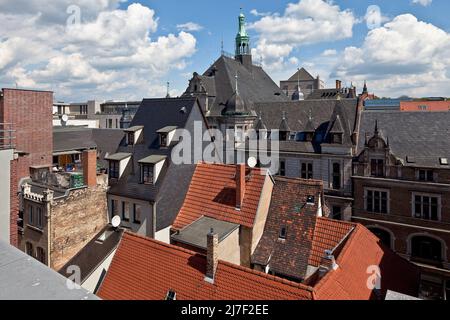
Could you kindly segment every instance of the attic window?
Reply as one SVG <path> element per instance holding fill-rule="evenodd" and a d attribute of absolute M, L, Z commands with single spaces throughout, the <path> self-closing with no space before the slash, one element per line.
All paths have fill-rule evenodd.
<path fill-rule="evenodd" d="M 406 162 L 409 163 L 415 163 L 416 161 L 414 157 L 408 156 L 406 158 Z"/>
<path fill-rule="evenodd" d="M 176 300 L 176 292 L 172 290 L 169 290 L 167 293 L 165 300 Z"/>
<path fill-rule="evenodd" d="M 287 228 L 288 227 L 284 226 L 282 227 L 281 227 L 279 235 L 279 239 L 284 240 L 286 240 L 287 234 Z"/>
<path fill-rule="evenodd" d="M 313 196 L 308 196 L 307 199 L 307 204 L 315 204 L 315 197 Z"/>
<path fill-rule="evenodd" d="M 443 165 L 448 166 L 449 164 L 448 158 L 440 158 L 440 164 Z"/>
<path fill-rule="evenodd" d="M 168 145 L 168 135 L 165 133 L 160 133 L 160 146 L 163 147 L 167 147 Z"/>
<path fill-rule="evenodd" d="M 134 145 L 135 143 L 135 136 L 134 132 L 129 132 L 127 135 L 128 145 Z"/>

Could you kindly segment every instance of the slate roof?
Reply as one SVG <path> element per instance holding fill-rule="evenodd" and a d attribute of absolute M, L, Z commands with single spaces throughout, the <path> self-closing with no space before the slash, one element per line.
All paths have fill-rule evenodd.
<path fill-rule="evenodd" d="M 210 111 L 206 116 L 222 116 L 225 108 L 225 104 L 236 91 L 236 81 L 235 76 L 238 75 L 238 90 L 240 95 L 243 100 L 250 103 L 278 101 L 279 102 L 289 100 L 286 96 L 272 79 L 266 73 L 261 67 L 253 65 L 247 68 L 237 60 L 225 56 L 221 56 L 200 78 L 203 86 L 209 91 L 214 90 L 215 94 L 208 93 L 209 96 L 214 96 L 215 98 L 212 104 Z"/>
<path fill-rule="evenodd" d="M 450 159 L 450 112 L 404 112 L 394 111 L 376 112 L 364 111 L 361 116 L 360 132 L 358 146 L 358 154 L 364 149 L 365 138 L 366 134 L 371 138 L 373 135 L 376 121 L 378 120 L 378 125 L 381 136 L 389 140 L 391 151 L 396 157 L 402 160 L 405 165 L 421 167 L 442 168 L 450 168 L 450 166 L 441 166 L 439 160 L 442 157 Z M 407 163 L 406 157 L 414 158 L 415 163 Z"/>
<path fill-rule="evenodd" d="M 206 260 L 204 256 L 188 250 L 125 232 L 125 233 L 98 294 L 104 300 L 164 300 L 169 290 L 175 291 L 177 300 L 307 300 L 312 299 L 312 289 L 304 285 L 291 282 L 246 268 L 225 262 L 219 261 L 213 285 L 205 280 L 206 266 Z"/>
<path fill-rule="evenodd" d="M 302 68 L 295 73 L 295 74 L 290 77 L 288 81 L 292 82 L 300 80 L 301 81 L 308 81 L 315 80 L 315 79 L 306 69 L 302 67 Z"/>
<path fill-rule="evenodd" d="M 240 211 L 236 211 L 236 178 L 235 180 L 236 169 L 236 165 L 225 165 L 200 163 L 198 164 L 189 187 L 185 200 L 173 224 L 174 229 L 179 230 L 200 218 L 204 216 L 248 227 L 253 227 L 262 191 L 266 178 L 264 169 L 247 169 L 246 174 L 247 178 L 243 203 Z"/>
<path fill-rule="evenodd" d="M 338 89 L 334 88 L 330 88 L 328 89 L 318 89 L 314 90 L 311 94 L 306 97 L 307 100 L 312 100 L 321 99 L 325 100 L 329 99 L 334 100 L 340 97 L 343 99 L 353 99 L 358 98 L 354 95 L 352 90 L 348 90 L 348 88 Z"/>
<path fill-rule="evenodd" d="M 121 179 L 110 187 L 109 194 L 152 202 L 156 202 L 156 227 L 157 231 L 165 228 L 172 224 L 184 200 L 190 181 L 195 169 L 195 164 L 189 165 L 176 165 L 171 163 L 171 154 L 174 144 L 168 148 L 160 148 L 158 130 L 168 126 L 174 126 L 190 130 L 193 137 L 193 121 L 205 121 L 196 98 L 168 98 L 163 99 L 144 99 L 130 126 L 144 126 L 143 135 L 143 141 L 133 146 L 128 146 L 123 140 L 117 151 L 124 153 L 133 153 L 132 158 Z M 140 184 L 139 161 L 152 156 L 163 156 L 167 158 L 157 181 L 154 185 Z"/>
<path fill-rule="evenodd" d="M 97 300 L 99 298 L 82 288 L 79 290 L 71 290 L 66 286 L 67 279 L 48 267 L 14 247 L 4 242 L 0 241 L 0 300 Z"/>
<path fill-rule="evenodd" d="M 290 131 L 300 133 L 310 131 L 315 127 L 315 137 L 313 142 L 295 141 L 296 140 L 284 141 L 280 141 L 280 151 L 299 152 L 313 153 L 321 151 L 321 145 L 330 143 L 329 134 L 338 115 L 343 133 L 343 146 L 353 147 L 352 136 L 357 115 L 357 99 L 343 99 L 341 100 L 313 100 L 293 101 L 274 103 L 261 103 L 255 104 L 255 110 L 262 114 L 262 120 L 268 130 L 284 128 L 283 113 L 286 112 L 286 121 Z"/>
<path fill-rule="evenodd" d="M 53 129 L 53 152 L 62 152 L 75 150 L 78 151 L 82 151 L 88 149 L 96 149 L 99 153 L 99 157 L 98 161 L 101 166 L 107 168 L 107 161 L 104 160 L 107 154 L 114 154 L 124 135 L 123 130 L 111 129 L 97 129 L 74 127 L 58 127 Z"/>
<path fill-rule="evenodd" d="M 81 282 L 83 283 L 105 260 L 118 246 L 122 238 L 125 229 L 114 229 L 111 225 L 107 225 L 71 259 L 59 270 L 59 273 L 67 277 L 72 274 L 67 274 L 68 267 L 74 265 L 79 267 L 81 272 Z M 105 233 L 106 237 L 104 241 L 99 241 L 99 238 Z"/>

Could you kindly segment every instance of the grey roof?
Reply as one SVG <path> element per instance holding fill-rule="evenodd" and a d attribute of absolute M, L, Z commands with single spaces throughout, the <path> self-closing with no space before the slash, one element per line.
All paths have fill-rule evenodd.
<path fill-rule="evenodd" d="M 123 130 L 126 132 L 135 132 L 139 130 L 143 129 L 143 126 L 133 126 L 135 127 L 130 127 L 126 129 Z"/>
<path fill-rule="evenodd" d="M 222 55 L 201 77 L 202 85 L 207 89 L 214 88 L 215 94 L 213 95 L 208 92 L 208 96 L 214 96 L 210 111 L 206 116 L 215 116 L 219 117 L 223 115 L 226 103 L 233 95 L 236 91 L 236 81 L 235 76 L 238 76 L 238 87 L 239 94 L 242 100 L 249 103 L 265 102 L 278 102 L 289 100 L 273 80 L 269 77 L 261 67 L 253 65 L 247 68 L 240 62 L 234 59 Z M 189 93 L 185 93 L 187 96 Z"/>
<path fill-rule="evenodd" d="M 301 81 L 308 81 L 315 80 L 315 78 L 304 68 L 302 68 L 295 73 L 295 74 L 290 77 L 288 81 L 292 82 L 300 80 Z"/>
<path fill-rule="evenodd" d="M 318 89 L 314 90 L 311 94 L 306 97 L 307 100 L 326 99 L 330 99 L 334 100 L 338 97 L 344 98 L 347 99 L 352 99 L 356 98 L 351 90 L 346 90 L 349 88 L 341 89 L 331 88 L 333 89 Z"/>
<path fill-rule="evenodd" d="M 195 165 L 177 165 L 171 162 L 171 153 L 174 145 L 168 148 L 160 148 L 157 130 L 169 126 L 175 126 L 179 128 L 185 128 L 193 134 L 194 121 L 204 121 L 203 115 L 196 98 L 167 98 L 163 99 L 144 99 L 132 122 L 132 126 L 144 126 L 143 135 L 143 141 L 133 146 L 129 146 L 123 141 L 119 147 L 118 152 L 134 154 L 132 159 L 119 181 L 111 186 L 108 192 L 110 194 L 156 203 L 157 214 L 156 219 L 156 231 L 166 228 L 172 224 L 182 205 L 195 169 Z M 155 184 L 140 184 L 139 161 L 153 155 L 166 156 L 167 159 Z"/>
<path fill-rule="evenodd" d="M 386 294 L 385 299 L 387 301 L 405 301 L 409 300 L 412 301 L 417 300 L 421 300 L 421 299 L 404 294 L 389 290 L 388 290 Z"/>
<path fill-rule="evenodd" d="M 225 239 L 234 231 L 239 228 L 239 225 L 203 216 L 191 224 L 179 231 L 179 233 L 172 235 L 172 239 L 178 242 L 186 244 L 202 249 L 207 249 L 207 235 L 211 229 L 214 229 L 214 232 L 218 234 L 219 239 L 219 243 Z"/>
<path fill-rule="evenodd" d="M 130 157 L 134 154 L 130 153 L 119 152 L 119 153 L 112 154 L 105 157 L 105 160 L 116 161 L 120 161 Z"/>
<path fill-rule="evenodd" d="M 0 300 L 99 300 L 96 296 L 81 288 L 78 290 L 70 290 L 66 283 L 67 279 L 38 261 L 6 243 L 0 241 Z"/>
<path fill-rule="evenodd" d="M 381 136 L 389 140 L 391 151 L 397 158 L 402 159 L 405 165 L 421 167 L 442 168 L 450 168 L 450 166 L 444 166 L 440 165 L 440 158 L 450 158 L 450 112 L 408 112 L 392 111 L 378 112 L 364 111 L 361 117 L 360 132 L 358 146 L 358 153 L 364 149 L 366 135 L 372 138 L 377 120 L 378 126 Z M 414 159 L 414 163 L 407 163 L 406 158 Z"/>
<path fill-rule="evenodd" d="M 83 283 L 99 265 L 101 265 L 106 258 L 117 248 L 123 235 L 124 229 L 120 228 L 114 228 L 110 225 L 107 225 L 71 259 L 58 271 L 64 276 L 68 276 L 67 271 L 67 267 L 74 265 L 79 267 L 81 272 L 81 282 Z M 101 242 L 99 238 L 103 235 L 105 235 L 105 239 Z"/>
<path fill-rule="evenodd" d="M 268 130 L 280 129 L 283 118 L 283 112 L 286 112 L 286 123 L 291 132 L 295 132 L 299 133 L 306 132 L 312 132 L 314 128 L 315 136 L 313 142 L 291 141 L 280 141 L 280 151 L 315 153 L 320 152 L 321 145 L 329 143 L 329 135 L 333 123 L 339 114 L 340 121 L 343 131 L 343 146 L 353 146 L 352 135 L 355 126 L 357 105 L 357 99 L 343 99 L 341 100 L 311 100 L 264 103 L 255 104 L 255 109 L 262 111 L 262 119 Z"/>
<path fill-rule="evenodd" d="M 82 151 L 88 149 L 97 149 L 99 156 L 98 160 L 101 166 L 106 167 L 107 162 L 103 160 L 107 154 L 115 153 L 117 147 L 124 136 L 123 130 L 111 129 L 94 129 L 78 127 L 58 127 L 53 129 L 53 152 L 56 154 L 63 152 L 78 151 Z"/>
<path fill-rule="evenodd" d="M 157 133 L 169 133 L 177 129 L 177 127 L 175 126 L 167 126 L 165 127 L 158 130 L 157 129 Z"/>
<path fill-rule="evenodd" d="M 139 159 L 139 163 L 154 164 L 158 163 L 168 158 L 167 157 L 166 155 L 152 155 L 140 160 Z"/>

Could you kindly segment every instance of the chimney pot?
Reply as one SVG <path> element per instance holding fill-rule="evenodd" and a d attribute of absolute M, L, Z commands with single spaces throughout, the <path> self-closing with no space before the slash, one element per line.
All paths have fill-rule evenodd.
<path fill-rule="evenodd" d="M 218 234 L 214 232 L 214 230 L 212 227 L 209 234 L 208 232 L 207 239 L 207 253 L 206 251 L 207 258 L 206 279 L 209 280 L 214 280 L 215 274 L 217 269 L 218 261 L 218 247 L 219 241 Z"/>
<path fill-rule="evenodd" d="M 246 186 L 246 177 L 245 179 L 246 173 L 246 165 L 244 164 L 238 164 L 236 167 L 236 206 L 237 210 L 242 208 L 245 192 Z"/>

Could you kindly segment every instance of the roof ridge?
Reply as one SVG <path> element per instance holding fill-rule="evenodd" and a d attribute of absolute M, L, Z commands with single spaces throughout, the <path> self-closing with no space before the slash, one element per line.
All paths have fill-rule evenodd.
<path fill-rule="evenodd" d="M 310 179 L 306 179 L 290 177 L 286 177 L 276 176 L 275 179 L 275 181 L 281 181 L 290 183 L 295 184 L 302 184 L 310 186 L 323 186 L 323 181 L 319 180 Z"/>
<path fill-rule="evenodd" d="M 317 219 L 324 221 L 330 222 L 343 225 L 351 226 L 356 228 L 359 225 L 356 223 L 350 222 L 338 220 L 330 219 L 332 218 L 322 217 L 317 217 Z"/>
<path fill-rule="evenodd" d="M 282 278 L 278 277 L 259 271 L 242 266 L 234 264 L 221 260 L 218 262 L 234 269 L 244 271 L 248 273 L 262 277 L 275 282 L 280 283 L 291 286 L 291 287 L 301 289 L 307 290 L 311 292 L 315 289 L 314 288 L 303 284 L 287 280 L 287 279 Z"/>
<path fill-rule="evenodd" d="M 125 239 L 129 238 L 129 239 L 134 241 L 139 240 L 147 242 L 142 244 L 157 245 L 183 253 L 189 254 L 194 256 L 198 254 L 194 251 L 190 250 L 177 246 L 173 245 L 154 239 L 134 233 L 127 230 L 125 230 L 125 231 L 122 238 Z"/>

